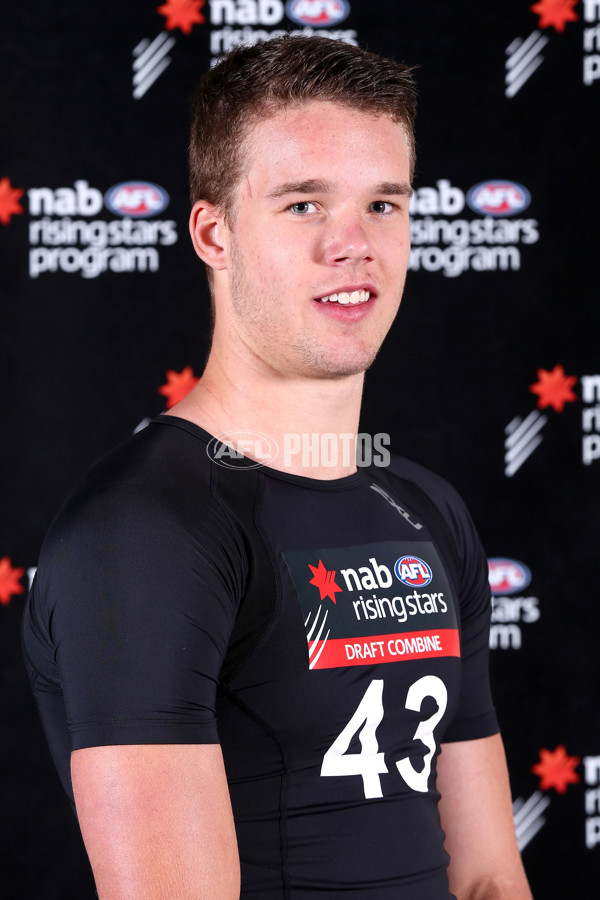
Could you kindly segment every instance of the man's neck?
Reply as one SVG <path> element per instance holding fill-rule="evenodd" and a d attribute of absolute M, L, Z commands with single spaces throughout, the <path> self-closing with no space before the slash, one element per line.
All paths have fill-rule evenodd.
<path fill-rule="evenodd" d="M 212 352 L 200 382 L 170 413 L 190 420 L 216 437 L 226 434 L 233 447 L 280 471 L 322 480 L 329 480 L 350 475 L 356 471 L 356 439 L 364 378 L 364 374 L 333 378 L 296 378 L 262 370 L 258 366 L 233 379 L 229 376 L 227 360 Z M 254 434 L 258 446 L 277 447 L 276 458 L 263 458 L 252 451 Z"/>

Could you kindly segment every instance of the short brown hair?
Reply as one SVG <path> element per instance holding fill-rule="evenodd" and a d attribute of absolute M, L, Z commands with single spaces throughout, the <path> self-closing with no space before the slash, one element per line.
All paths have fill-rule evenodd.
<path fill-rule="evenodd" d="M 410 69 L 406 66 L 352 45 L 320 36 L 298 37 L 285 36 L 251 46 L 235 49 L 203 77 L 193 99 L 190 150 L 190 183 L 192 203 L 202 199 L 212 203 L 229 219 L 233 217 L 235 189 L 243 176 L 244 157 L 242 144 L 250 129 L 259 119 L 272 115 L 284 107 L 314 100 L 329 101 L 367 112 L 386 116 L 405 127 L 412 173 L 414 169 L 414 123 L 416 108 L 416 92 Z"/>

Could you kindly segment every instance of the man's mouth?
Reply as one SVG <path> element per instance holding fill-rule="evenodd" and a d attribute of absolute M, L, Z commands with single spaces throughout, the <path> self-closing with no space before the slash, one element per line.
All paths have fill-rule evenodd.
<path fill-rule="evenodd" d="M 343 305 L 349 304 L 353 305 L 366 303 L 371 298 L 371 292 L 367 290 L 356 290 L 351 292 L 344 292 L 334 293 L 317 299 L 317 302 L 325 303 L 326 302 L 337 303 Z"/>

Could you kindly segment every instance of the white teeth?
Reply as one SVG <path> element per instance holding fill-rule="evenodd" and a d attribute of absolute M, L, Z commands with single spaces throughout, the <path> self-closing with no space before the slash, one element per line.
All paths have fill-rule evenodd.
<path fill-rule="evenodd" d="M 352 304 L 359 304 L 367 302 L 371 296 L 369 291 L 365 290 L 356 290 L 352 292 L 344 292 L 336 293 L 320 298 L 321 302 L 337 302 L 343 305 Z"/>

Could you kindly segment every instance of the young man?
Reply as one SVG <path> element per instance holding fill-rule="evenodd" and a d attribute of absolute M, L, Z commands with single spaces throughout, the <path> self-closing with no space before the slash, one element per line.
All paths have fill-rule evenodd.
<path fill-rule="evenodd" d="M 241 895 L 264 899 L 333 897 L 485 900 L 530 898 L 515 842 L 505 761 L 487 683 L 489 604 L 486 561 L 464 506 L 445 482 L 406 460 L 394 459 L 388 468 L 358 468 L 343 447 L 357 431 L 363 378 L 397 312 L 407 267 L 413 147 L 414 89 L 407 68 L 326 38 L 283 39 L 237 51 L 204 78 L 196 99 L 192 137 L 192 241 L 209 272 L 216 321 L 211 352 L 202 381 L 183 402 L 97 466 L 64 508 L 45 543 L 25 622 L 25 647 L 38 703 L 65 789 L 72 791 L 101 900 L 230 900 Z M 283 448 L 290 435 L 336 435 L 337 457 L 306 462 L 301 455 L 280 455 L 261 467 L 250 457 L 236 469 L 221 465 L 210 437 L 243 430 L 266 435 Z"/>

